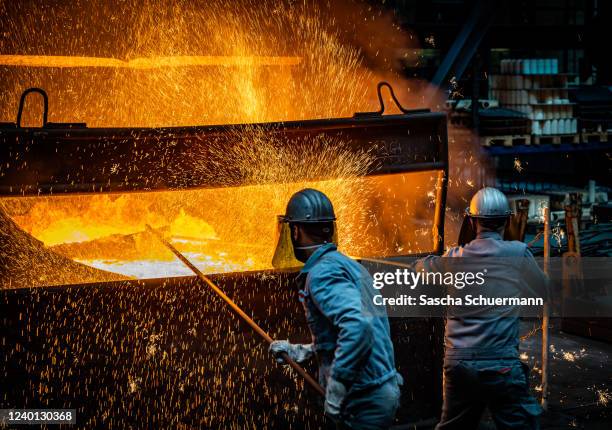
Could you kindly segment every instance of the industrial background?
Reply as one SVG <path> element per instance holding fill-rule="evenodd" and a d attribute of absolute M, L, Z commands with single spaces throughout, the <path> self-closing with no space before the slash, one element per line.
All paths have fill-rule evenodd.
<path fill-rule="evenodd" d="M 273 338 L 307 342 L 308 332 L 295 291 L 294 269 L 273 264 L 277 218 L 292 193 L 307 185 L 328 193 L 338 211 L 339 247 L 353 257 L 375 261 L 440 253 L 457 242 L 464 211 L 473 192 L 484 186 L 496 186 L 507 194 L 516 213 L 512 220 L 513 235 L 528 243 L 536 256 L 562 257 L 568 276 L 561 302 L 595 300 L 609 310 L 611 286 L 586 291 L 581 283 L 580 258 L 612 255 L 612 139 L 611 2 L 592 0 L 412 0 L 304 2 L 126 0 L 0 1 L 0 408 L 76 408 L 79 428 L 320 428 L 324 425 L 317 397 L 294 372 L 274 364 L 264 343 L 147 231 L 148 224 L 158 230 L 218 285 Z M 542 360 L 542 320 L 529 318 L 522 323 L 521 359 L 530 364 L 532 393 L 549 395 L 542 428 L 609 428 L 612 417 L 612 318 L 552 318 L 547 361 Z M 433 428 L 440 414 L 444 326 L 441 318 L 391 318 L 397 365 L 405 380 L 396 429 Z M 545 249 L 545 223 L 550 231 L 550 249 Z M 490 419 L 481 428 L 494 428 Z"/>

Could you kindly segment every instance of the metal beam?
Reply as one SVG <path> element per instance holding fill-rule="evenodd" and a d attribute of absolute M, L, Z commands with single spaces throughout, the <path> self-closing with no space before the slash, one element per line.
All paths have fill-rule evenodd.
<path fill-rule="evenodd" d="M 493 22 L 495 13 L 499 6 L 499 0 L 476 0 L 469 16 L 443 60 L 433 78 L 431 82 L 436 87 L 446 86 L 452 78 L 460 79 L 472 59 L 487 31 Z"/>

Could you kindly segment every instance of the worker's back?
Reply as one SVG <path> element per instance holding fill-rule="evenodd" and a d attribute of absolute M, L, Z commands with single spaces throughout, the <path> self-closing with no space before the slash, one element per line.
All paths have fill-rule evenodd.
<path fill-rule="evenodd" d="M 483 285 L 478 287 L 478 295 L 489 298 L 516 298 L 530 296 L 544 297 L 545 277 L 525 244 L 517 241 L 506 241 L 496 232 L 486 231 L 478 234 L 476 238 L 464 246 L 449 249 L 442 258 L 424 261 L 424 270 L 446 271 L 485 272 Z M 449 308 L 447 317 L 445 335 L 446 357 L 457 359 L 489 359 L 518 357 L 519 331 L 519 307 L 510 305 L 480 306 L 476 307 L 464 305 Z M 460 295 L 470 294 L 468 290 L 460 292 Z M 460 257 L 462 261 L 453 261 Z"/>
<path fill-rule="evenodd" d="M 444 258 L 432 257 L 419 261 L 424 271 L 453 272 L 453 285 L 448 285 L 445 293 L 465 300 L 453 300 L 457 306 L 448 306 L 447 311 L 442 415 L 435 430 L 477 428 L 484 410 L 488 408 L 497 428 L 512 429 L 537 429 L 541 409 L 529 391 L 528 366 L 520 360 L 518 352 L 520 304 L 530 304 L 525 299 L 546 298 L 546 277 L 523 242 L 504 241 L 501 235 L 512 213 L 506 196 L 495 188 L 483 188 L 473 196 L 466 211 L 465 228 L 477 234 L 470 242 L 465 234 L 466 245 L 449 249 Z M 467 283 L 468 277 L 473 280 L 478 277 L 478 282 Z M 470 298 L 477 298 L 475 304 Z"/>
<path fill-rule="evenodd" d="M 481 262 L 486 270 L 485 282 L 482 287 L 482 294 L 487 297 L 523 297 L 529 292 L 545 286 L 544 276 L 524 243 L 516 241 L 504 241 L 497 232 L 482 232 L 475 239 L 463 247 L 454 248 L 447 252 L 447 257 L 468 258 Z M 519 309 L 515 306 L 498 305 L 493 308 L 484 309 L 479 315 L 461 317 L 449 316 L 446 323 L 446 356 L 456 358 L 486 358 L 517 357 L 519 340 Z"/>

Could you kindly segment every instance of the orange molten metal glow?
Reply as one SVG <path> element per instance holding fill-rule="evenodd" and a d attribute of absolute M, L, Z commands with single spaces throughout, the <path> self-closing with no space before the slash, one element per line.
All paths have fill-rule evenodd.
<path fill-rule="evenodd" d="M 49 93 L 49 122 L 86 122 L 89 127 L 148 127 L 243 123 L 349 117 L 356 112 L 378 110 L 375 88 L 380 79 L 390 80 L 405 107 L 422 107 L 415 83 L 395 78 L 393 60 L 399 48 L 413 47 L 412 39 L 395 25 L 390 14 L 374 13 L 370 5 L 348 1 L 317 5 L 307 2 L 196 0 L 168 2 L 153 0 L 134 0 L 112 4 L 105 0 L 84 0 L 76 2 L 0 2 L 0 16 L 5 37 L 0 39 L 0 121 L 14 121 L 20 94 L 26 87 L 42 87 Z M 18 237 L 11 251 L 16 272 L 5 284 L 26 286 L 74 281 L 75 277 L 56 272 L 60 255 L 109 271 L 140 278 L 188 274 L 172 255 L 144 233 L 145 223 L 161 229 L 206 273 L 270 268 L 275 242 L 275 215 L 282 213 L 290 194 L 305 186 L 316 187 L 329 194 L 338 210 L 340 247 L 352 255 L 388 255 L 430 250 L 433 197 L 435 172 L 363 178 L 372 161 L 367 154 L 347 155 L 340 142 L 313 142 L 291 152 L 270 144 L 267 137 L 245 133 L 241 154 L 230 154 L 234 164 L 242 164 L 250 183 L 271 184 L 239 187 L 166 192 L 0 199 L 0 219 L 6 215 L 16 223 L 5 228 Z M 27 100 L 22 125 L 39 126 L 41 113 L 39 104 Z M 302 183 L 300 177 L 321 177 L 338 179 L 315 183 Z M 198 165 L 208 163 L 196 154 L 184 154 Z M 90 269 L 83 272 L 89 281 L 97 279 Z M 199 174 L 195 172 L 176 172 L 177 176 Z M 223 165 L 214 174 L 224 177 Z"/>
<path fill-rule="evenodd" d="M 93 267 L 137 278 L 189 275 L 188 271 L 162 246 L 144 231 L 147 223 L 165 233 L 176 247 L 191 259 L 204 273 L 212 273 L 270 269 L 276 242 L 276 215 L 283 213 L 287 201 L 292 193 L 307 186 L 317 188 L 328 194 L 334 203 L 338 218 L 339 247 L 347 254 L 365 256 L 378 256 L 430 251 L 432 242 L 432 225 L 434 202 L 421 199 L 433 185 L 435 175 L 429 173 L 403 174 L 303 183 L 277 184 L 183 191 L 45 197 L 7 198 L 0 201 L 1 207 L 24 231 L 41 241 L 51 251 Z"/>

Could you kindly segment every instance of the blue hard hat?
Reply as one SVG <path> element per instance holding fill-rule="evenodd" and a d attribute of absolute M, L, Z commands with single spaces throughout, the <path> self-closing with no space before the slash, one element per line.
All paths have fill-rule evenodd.
<path fill-rule="evenodd" d="M 323 193 L 315 189 L 307 188 L 294 194 L 289 201 L 285 213 L 281 218 L 283 221 L 293 223 L 309 223 L 328 222 L 335 221 L 336 217 L 334 211 L 333 206 L 329 198 Z"/>

